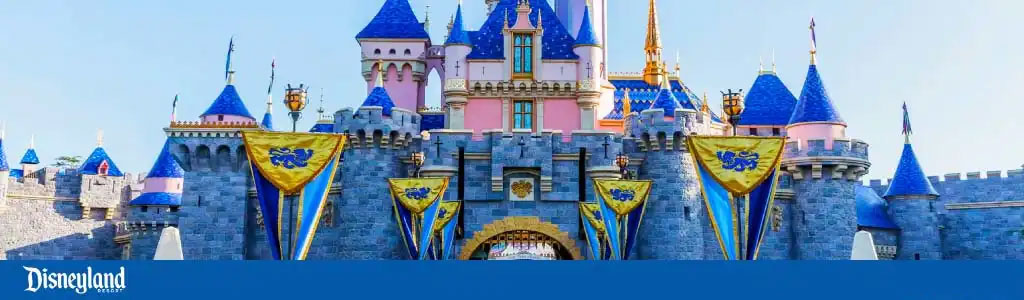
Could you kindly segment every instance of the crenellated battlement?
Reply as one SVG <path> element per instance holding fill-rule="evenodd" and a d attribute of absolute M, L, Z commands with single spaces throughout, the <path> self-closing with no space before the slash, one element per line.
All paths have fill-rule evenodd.
<path fill-rule="evenodd" d="M 354 148 L 365 147 L 374 147 L 396 149 L 407 148 L 415 139 L 420 138 L 420 124 L 423 118 L 417 113 L 396 107 L 392 108 L 390 117 L 383 115 L 383 108 L 378 106 L 366 106 L 358 109 L 346 108 L 335 113 L 335 127 L 338 132 L 347 134 L 349 138 L 349 145 Z"/>
<path fill-rule="evenodd" d="M 803 147 L 799 141 L 790 140 L 785 144 L 784 154 L 786 158 L 811 157 L 847 157 L 868 160 L 868 144 L 862 140 L 852 139 L 837 139 L 832 140 L 832 145 L 825 145 L 828 141 L 824 139 L 811 139 L 806 141 L 806 147 Z"/>
<path fill-rule="evenodd" d="M 933 184 L 950 183 L 978 183 L 983 184 L 996 183 L 1007 183 L 1020 181 L 1024 183 L 1024 169 L 1016 169 L 1003 171 L 999 170 L 980 172 L 952 173 L 948 173 L 941 176 L 927 176 L 928 180 Z M 893 179 L 889 178 L 884 181 L 880 179 L 872 179 L 865 182 L 865 185 L 877 190 L 883 190 L 889 186 Z"/>
<path fill-rule="evenodd" d="M 648 109 L 639 114 L 635 113 L 630 114 L 625 117 L 626 127 L 626 135 L 636 139 L 637 149 L 642 152 L 651 151 L 686 151 L 684 137 L 695 133 L 697 111 L 677 109 L 672 116 L 666 116 L 666 112 L 662 109 Z"/>

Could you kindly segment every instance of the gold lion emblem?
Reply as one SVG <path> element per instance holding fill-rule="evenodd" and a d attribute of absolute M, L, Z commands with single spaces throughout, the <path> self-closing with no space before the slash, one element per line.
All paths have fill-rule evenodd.
<path fill-rule="evenodd" d="M 513 183 L 512 183 L 511 187 L 513 194 L 520 198 L 524 198 L 530 194 L 533 190 L 533 187 L 531 183 L 527 181 L 518 181 Z"/>

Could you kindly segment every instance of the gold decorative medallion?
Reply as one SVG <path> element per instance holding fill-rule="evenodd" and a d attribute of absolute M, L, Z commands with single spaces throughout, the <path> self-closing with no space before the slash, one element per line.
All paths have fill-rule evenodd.
<path fill-rule="evenodd" d="M 533 184 L 530 182 L 525 180 L 521 180 L 515 182 L 511 184 L 512 193 L 516 195 L 517 197 L 521 198 L 525 198 L 533 192 Z"/>

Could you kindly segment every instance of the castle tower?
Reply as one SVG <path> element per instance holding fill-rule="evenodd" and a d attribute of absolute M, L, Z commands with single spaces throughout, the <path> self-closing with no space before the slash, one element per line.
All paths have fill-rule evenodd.
<path fill-rule="evenodd" d="M 339 221 L 336 226 L 337 238 L 343 242 L 330 254 L 339 259 L 400 259 L 407 258 L 393 218 L 393 210 L 387 182 L 387 178 L 408 177 L 402 160 L 419 147 L 419 115 L 413 112 L 395 105 L 386 89 L 382 78 L 378 78 L 373 88 L 360 108 L 354 111 L 348 108 L 338 111 L 334 116 L 336 132 L 345 133 L 350 137 L 342 157 L 341 186 L 341 199 L 336 203 Z"/>
<path fill-rule="evenodd" d="M 663 48 L 660 36 L 660 32 L 657 11 L 656 0 L 650 0 L 649 7 L 648 23 L 645 46 L 646 62 L 643 73 L 643 78 L 649 85 L 660 86 L 662 81 L 668 73 L 667 67 L 662 59 L 662 52 Z"/>
<path fill-rule="evenodd" d="M 582 20 L 574 46 L 574 52 L 580 57 L 577 66 L 577 80 L 580 84 L 579 98 L 577 102 L 581 115 L 581 130 L 594 130 L 597 123 L 597 107 L 600 103 L 603 84 L 605 80 L 601 70 L 604 65 L 603 47 L 601 41 L 592 24 L 589 7 L 585 7 Z"/>
<path fill-rule="evenodd" d="M 182 229 L 182 241 L 185 257 L 198 260 L 217 259 L 246 259 L 245 223 L 256 220 L 255 205 L 249 202 L 248 192 L 252 182 L 251 175 L 241 135 L 241 130 L 258 130 L 262 127 L 250 114 L 232 82 L 234 71 L 228 67 L 228 83 L 207 111 L 201 115 L 199 121 L 174 121 L 164 130 L 168 137 L 169 151 L 184 171 L 184 181 L 197 183 L 183 187 L 180 210 L 181 223 L 190 225 Z M 167 212 L 158 215 L 150 216 L 148 222 L 176 224 L 177 220 L 169 217 Z M 215 244 L 205 239 L 211 236 L 219 237 Z M 232 42 L 229 47 L 228 62 L 234 49 Z M 164 208 L 173 211 L 174 207 Z"/>
<path fill-rule="evenodd" d="M 760 136 L 786 136 L 785 128 L 788 124 L 797 102 L 796 98 L 778 76 L 774 70 L 774 62 L 771 70 L 760 68 L 757 76 L 752 86 L 744 97 L 744 109 L 740 117 L 737 133 L 741 135 Z"/>
<path fill-rule="evenodd" d="M 607 25 L 606 16 L 607 0 L 554 0 L 554 10 L 560 22 L 567 28 L 573 29 L 580 28 L 583 23 L 583 15 L 589 10 L 589 17 L 592 23 L 593 31 L 600 40 L 607 43 L 607 39 L 605 34 L 607 31 L 606 23 Z M 574 37 L 578 38 L 578 32 L 572 30 Z"/>
<path fill-rule="evenodd" d="M 374 89 L 374 83 L 379 74 L 376 65 L 383 64 L 385 85 L 395 102 L 396 106 L 412 111 L 425 106 L 426 68 L 425 54 L 431 43 L 429 35 L 413 12 L 408 0 L 387 0 L 372 21 L 358 33 L 356 38 L 362 49 L 362 73 L 367 83 L 367 91 Z"/>
<path fill-rule="evenodd" d="M 910 140 L 911 131 L 909 116 L 904 103 L 904 122 L 903 133 L 905 137 L 905 142 L 897 170 L 884 196 L 889 203 L 891 217 L 901 230 L 898 241 L 897 258 L 906 260 L 919 259 L 942 259 L 942 253 L 938 217 L 932 205 L 939 195 L 923 172 L 917 159 Z"/>
<path fill-rule="evenodd" d="M 817 51 L 811 50 L 812 61 L 799 100 L 786 128 L 790 139 L 786 146 L 782 166 L 793 178 L 794 201 L 793 224 L 795 259 L 830 260 L 848 259 L 857 227 L 855 191 L 859 177 L 866 173 L 870 164 L 867 160 L 867 144 L 861 141 L 847 139 L 845 135 L 846 123 L 841 119 L 828 94 L 818 72 L 814 57 Z"/>
<path fill-rule="evenodd" d="M 641 178 L 654 180 L 639 238 L 638 253 L 641 259 L 681 259 L 692 260 L 704 258 L 704 207 L 700 199 L 694 162 L 685 145 L 684 137 L 695 130 L 696 118 L 696 111 L 679 108 L 676 99 L 668 89 L 666 79 L 653 106 L 637 115 L 627 116 L 627 136 L 631 136 L 636 143 L 635 148 L 646 155 L 638 173 Z"/>
<path fill-rule="evenodd" d="M 102 131 L 98 133 L 97 142 L 97 146 L 80 167 L 80 173 L 84 175 L 118 176 L 125 176 L 119 169 L 107 153 L 103 147 Z"/>
<path fill-rule="evenodd" d="M 462 5 L 460 1 L 447 39 L 445 43 L 445 70 L 452 70 L 446 74 L 444 89 L 445 102 L 448 106 L 447 117 L 449 129 L 465 129 L 465 111 L 468 100 L 467 80 L 469 71 L 467 57 L 473 49 L 468 34 L 465 30 L 462 11 Z"/>
<path fill-rule="evenodd" d="M 34 143 L 35 139 L 33 134 L 30 139 L 29 148 L 23 156 L 20 162 L 22 167 L 21 172 L 21 177 L 26 177 L 32 174 L 36 171 L 38 166 L 40 162 L 38 156 L 34 147 Z"/>
<path fill-rule="evenodd" d="M 130 207 L 128 227 L 132 234 L 131 239 L 130 257 L 133 259 L 150 260 L 155 253 L 160 234 L 163 228 L 168 226 L 177 227 L 179 223 L 178 210 L 182 203 L 182 197 L 184 181 L 184 171 L 174 159 L 170 151 L 171 142 L 167 140 L 163 146 L 153 166 L 146 177 L 142 194 L 128 203 Z"/>

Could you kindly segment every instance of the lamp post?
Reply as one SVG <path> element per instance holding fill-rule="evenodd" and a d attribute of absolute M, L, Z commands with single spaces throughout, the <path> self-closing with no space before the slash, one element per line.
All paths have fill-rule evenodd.
<path fill-rule="evenodd" d="M 415 152 L 411 153 L 410 158 L 411 159 L 414 166 L 415 167 L 413 177 L 415 178 L 419 178 L 419 176 L 420 170 L 425 161 L 425 154 L 422 152 Z"/>
<path fill-rule="evenodd" d="M 297 122 L 301 117 L 301 111 L 305 108 L 308 103 L 307 94 L 307 88 L 302 83 L 297 87 L 293 87 L 288 83 L 284 100 L 285 105 L 289 110 L 289 115 L 293 121 L 293 132 L 297 132 Z"/>
<path fill-rule="evenodd" d="M 631 180 L 632 176 L 629 172 L 628 167 L 630 160 L 629 156 L 624 154 L 620 152 L 615 159 L 616 164 L 619 168 L 623 179 Z"/>
<path fill-rule="evenodd" d="M 741 115 L 744 109 L 742 90 L 741 88 L 738 92 L 733 92 L 730 88 L 727 92 L 721 92 L 723 97 L 722 100 L 724 113 L 729 117 L 729 121 L 732 126 L 733 132 L 733 136 L 737 136 L 737 131 L 741 117 Z"/>

